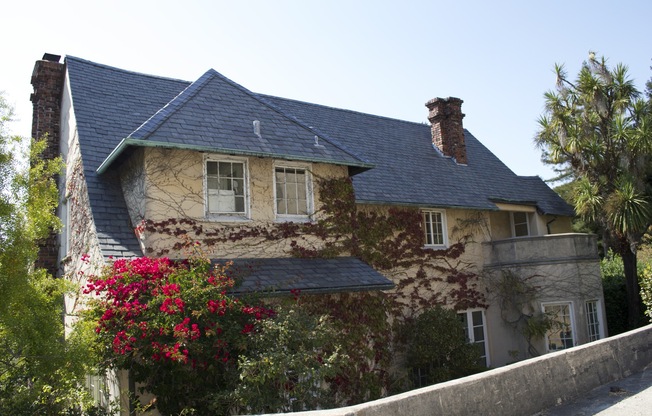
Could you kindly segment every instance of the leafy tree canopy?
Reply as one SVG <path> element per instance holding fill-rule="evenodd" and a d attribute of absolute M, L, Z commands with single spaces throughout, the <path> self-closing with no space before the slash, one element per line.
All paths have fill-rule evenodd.
<path fill-rule="evenodd" d="M 83 377 L 85 369 L 78 357 L 83 357 L 83 342 L 76 338 L 64 343 L 64 328 L 62 320 L 63 295 L 68 288 L 62 279 L 53 279 L 43 270 L 33 268 L 38 249 L 37 242 L 61 225 L 53 212 L 59 198 L 53 176 L 61 171 L 63 163 L 59 159 L 47 161 L 39 157 L 45 146 L 45 141 L 30 141 L 10 135 L 8 125 L 12 116 L 12 109 L 0 94 L 0 291 L 3 297 L 0 303 L 0 414 L 12 415 L 33 414 L 59 414 L 72 407 L 80 409 L 85 396 L 79 382 Z"/>
<path fill-rule="evenodd" d="M 561 177 L 572 181 L 571 195 L 576 211 L 585 222 L 595 227 L 602 235 L 605 252 L 610 248 L 623 258 L 627 285 L 629 326 L 638 327 L 641 306 L 636 268 L 636 251 L 641 239 L 651 222 L 650 188 L 649 176 L 652 151 L 652 137 L 650 107 L 629 77 L 627 67 L 621 63 L 610 69 L 605 58 L 591 52 L 574 81 L 569 77 L 562 65 L 556 65 L 557 83 L 555 89 L 545 93 L 545 112 L 540 118 L 535 141 L 542 151 L 542 160 L 554 166 Z"/>

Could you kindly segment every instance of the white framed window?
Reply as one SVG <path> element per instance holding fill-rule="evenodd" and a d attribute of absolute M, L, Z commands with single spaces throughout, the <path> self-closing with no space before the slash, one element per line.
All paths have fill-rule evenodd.
<path fill-rule="evenodd" d="M 279 164 L 274 166 L 275 211 L 277 219 L 290 220 L 300 220 L 305 222 L 313 212 L 313 196 L 311 175 L 307 166 L 301 166 L 283 165 Z"/>
<path fill-rule="evenodd" d="M 527 212 L 511 212 L 510 214 L 512 229 L 512 236 L 517 237 L 530 236 L 530 231 L 529 216 Z"/>
<path fill-rule="evenodd" d="M 481 352 L 481 364 L 487 367 L 490 365 L 490 362 L 487 343 L 487 332 L 485 314 L 483 309 L 472 309 L 462 312 L 458 312 L 458 316 L 462 322 L 465 330 L 465 334 L 468 342 L 477 345 Z"/>
<path fill-rule="evenodd" d="M 561 302 L 557 303 L 546 303 L 542 304 L 542 311 L 547 317 L 553 321 L 552 327 L 547 331 L 545 337 L 546 347 L 549 352 L 570 348 L 576 345 L 573 314 L 573 307 L 572 302 Z"/>
<path fill-rule="evenodd" d="M 604 338 L 603 324 L 601 326 L 602 319 L 602 315 L 600 305 L 598 300 L 590 300 L 585 302 L 586 319 L 587 325 L 588 342 L 598 340 Z"/>
<path fill-rule="evenodd" d="M 444 210 L 426 210 L 422 211 L 425 237 L 425 243 L 426 247 L 432 247 L 443 248 L 448 246 L 447 234 L 446 215 Z"/>
<path fill-rule="evenodd" d="M 205 178 L 206 212 L 208 216 L 217 216 L 221 215 L 230 216 L 239 216 L 246 217 L 248 214 L 248 189 L 247 166 L 246 160 L 231 158 L 220 158 L 212 156 L 207 156 L 204 163 L 205 171 Z"/>

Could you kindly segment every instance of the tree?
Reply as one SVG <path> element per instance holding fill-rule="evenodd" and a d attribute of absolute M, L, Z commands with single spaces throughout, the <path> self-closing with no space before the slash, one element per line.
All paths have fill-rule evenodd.
<path fill-rule="evenodd" d="M 79 409 L 84 401 L 84 392 L 80 387 L 86 370 L 79 358 L 85 355 L 81 339 L 64 340 L 64 327 L 62 319 L 63 295 L 68 288 L 63 280 L 53 279 L 43 270 L 35 269 L 34 264 L 37 254 L 37 241 L 47 236 L 52 228 L 56 228 L 60 225 L 54 213 L 58 197 L 53 175 L 61 171 L 61 160 L 45 161 L 39 157 L 45 146 L 44 141 L 30 141 L 9 135 L 7 125 L 11 121 L 12 110 L 0 94 L 0 291 L 2 298 L 0 305 L 0 413 L 10 415 L 35 414 L 59 414 L 74 407 Z"/>
<path fill-rule="evenodd" d="M 605 253 L 610 248 L 622 258 L 627 286 L 628 326 L 633 328 L 641 324 L 641 304 L 636 261 L 637 249 L 644 233 L 650 224 L 651 212 L 648 176 L 652 149 L 652 132 L 650 128 L 650 108 L 630 79 L 626 65 L 619 64 L 610 70 L 604 57 L 598 59 L 592 51 L 584 63 L 575 81 L 571 81 L 562 65 L 556 65 L 557 82 L 556 90 L 545 92 L 545 111 L 539 120 L 539 129 L 534 140 L 541 150 L 543 162 L 555 165 L 562 178 L 570 179 L 573 183 L 573 200 L 577 213 L 586 221 L 595 225 L 601 231 Z"/>

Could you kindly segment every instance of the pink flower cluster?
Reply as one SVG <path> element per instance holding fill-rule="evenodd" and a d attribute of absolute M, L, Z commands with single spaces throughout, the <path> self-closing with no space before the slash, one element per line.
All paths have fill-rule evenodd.
<path fill-rule="evenodd" d="M 196 366 L 199 362 L 205 369 L 211 360 L 226 363 L 233 356 L 232 345 L 244 346 L 243 337 L 254 331 L 257 321 L 275 316 L 275 311 L 261 306 L 241 305 L 237 299 L 226 293 L 235 283 L 222 272 L 216 273 L 206 266 L 193 268 L 192 261 L 174 262 L 167 258 L 143 258 L 115 260 L 102 276 L 91 277 L 84 292 L 95 295 L 98 300 L 95 310 L 98 317 L 95 331 L 99 338 L 111 343 L 114 361 L 127 367 L 131 358 L 153 363 L 167 361 Z"/>

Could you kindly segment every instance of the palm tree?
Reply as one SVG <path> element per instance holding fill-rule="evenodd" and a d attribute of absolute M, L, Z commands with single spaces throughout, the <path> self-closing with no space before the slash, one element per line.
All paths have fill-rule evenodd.
<path fill-rule="evenodd" d="M 621 64 L 612 69 L 608 68 L 604 57 L 598 59 L 592 51 L 588 61 L 584 62 L 576 80 L 571 83 L 563 66 L 556 65 L 557 82 L 556 89 L 545 93 L 545 112 L 538 121 L 540 129 L 536 134 L 535 142 L 542 151 L 542 161 L 555 165 L 560 177 L 573 181 L 573 200 L 576 211 L 584 220 L 596 224 L 602 234 L 603 244 L 621 256 L 624 264 L 628 299 L 628 323 L 631 329 L 640 325 L 641 305 L 636 265 L 637 246 L 651 221 L 649 178 L 652 149 L 652 136 L 649 104 L 640 98 L 640 94 L 629 77 L 627 67 Z"/>

